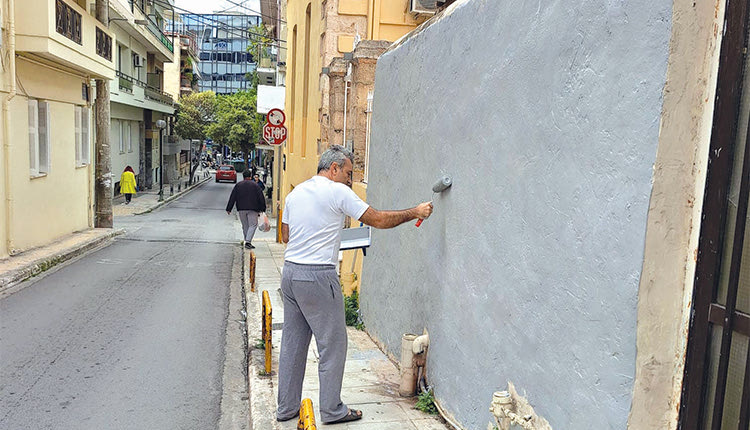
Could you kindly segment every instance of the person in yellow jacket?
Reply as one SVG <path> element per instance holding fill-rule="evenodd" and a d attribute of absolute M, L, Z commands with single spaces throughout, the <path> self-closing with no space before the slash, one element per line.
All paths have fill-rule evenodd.
<path fill-rule="evenodd" d="M 135 175 L 133 170 L 131 166 L 127 166 L 123 172 L 121 176 L 120 183 L 120 193 L 125 195 L 126 205 L 130 203 L 132 195 L 136 193 L 136 184 Z"/>

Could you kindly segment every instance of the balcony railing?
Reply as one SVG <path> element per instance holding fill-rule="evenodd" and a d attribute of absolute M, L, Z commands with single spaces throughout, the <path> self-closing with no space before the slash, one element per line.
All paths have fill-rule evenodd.
<path fill-rule="evenodd" d="M 174 106 L 174 100 L 171 95 L 148 85 L 145 89 L 145 97 L 151 100 L 165 104 L 170 106 Z"/>
<path fill-rule="evenodd" d="M 137 9 L 144 15 L 148 23 L 147 27 L 152 34 L 171 52 L 174 52 L 173 47 L 173 43 L 169 39 L 159 27 L 153 20 L 149 14 L 143 9 L 143 5 L 141 0 L 130 0 L 131 12 Z"/>
<path fill-rule="evenodd" d="M 133 92 L 133 87 L 136 86 L 143 88 L 144 93 L 144 97 L 150 100 L 174 107 L 174 99 L 171 95 L 138 79 L 125 74 L 117 70 L 116 74 L 119 80 L 119 89 L 132 94 Z"/>

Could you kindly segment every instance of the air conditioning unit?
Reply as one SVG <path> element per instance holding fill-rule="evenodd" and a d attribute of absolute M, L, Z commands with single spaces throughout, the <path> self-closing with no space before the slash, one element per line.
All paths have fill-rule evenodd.
<path fill-rule="evenodd" d="M 409 12 L 417 14 L 435 14 L 437 11 L 437 0 L 410 0 L 409 7 Z"/>
<path fill-rule="evenodd" d="M 133 66 L 137 68 L 139 67 L 143 67 L 144 65 L 144 59 L 140 55 L 134 54 L 133 59 Z"/>

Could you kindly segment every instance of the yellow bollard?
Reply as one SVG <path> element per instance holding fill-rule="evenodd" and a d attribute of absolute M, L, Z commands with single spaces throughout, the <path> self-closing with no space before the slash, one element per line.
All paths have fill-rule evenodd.
<path fill-rule="evenodd" d="M 313 405 L 311 399 L 306 398 L 302 400 L 300 408 L 299 419 L 297 426 L 297 430 L 317 430 L 316 423 L 314 413 Z"/>
<path fill-rule="evenodd" d="M 263 325 L 262 330 L 262 334 L 265 347 L 265 373 L 270 376 L 272 369 L 272 309 L 268 290 L 262 292 Z"/>
<path fill-rule="evenodd" d="M 251 292 L 255 292 L 256 280 L 255 282 L 256 266 L 256 257 L 253 251 L 250 252 L 249 273 L 249 278 L 250 282 Z"/>

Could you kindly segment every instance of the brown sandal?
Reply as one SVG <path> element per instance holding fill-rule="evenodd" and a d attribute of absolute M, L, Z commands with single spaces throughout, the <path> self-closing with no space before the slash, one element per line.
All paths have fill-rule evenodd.
<path fill-rule="evenodd" d="M 358 420 L 362 419 L 362 411 L 358 410 L 349 409 L 349 412 L 343 417 L 337 420 L 331 422 L 325 423 L 328 424 L 333 424 L 344 423 Z"/>

